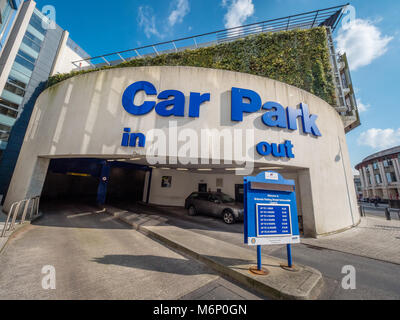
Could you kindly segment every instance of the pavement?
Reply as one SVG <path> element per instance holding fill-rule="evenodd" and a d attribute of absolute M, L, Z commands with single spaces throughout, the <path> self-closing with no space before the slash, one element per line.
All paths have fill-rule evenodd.
<path fill-rule="evenodd" d="M 266 298 L 224 278 L 200 262 L 175 251 L 131 228 L 108 214 L 88 206 L 70 206 L 46 210 L 42 218 L 13 234 L 7 246 L 0 256 L 0 263 L 2 270 L 0 274 L 0 299 L 9 299 L 13 300 L 32 299 L 68 299 L 87 300 L 98 299 L 112 300 L 116 299 L 153 300 L 200 299 L 229 299 L 238 300 L 249 299 L 253 300 Z M 42 272 L 43 266 L 51 266 L 55 267 L 56 290 L 43 290 L 42 283 L 45 276 Z"/>
<path fill-rule="evenodd" d="M 304 265 L 298 264 L 296 272 L 286 270 L 281 267 L 287 261 L 266 255 L 262 255 L 262 265 L 270 273 L 266 276 L 255 275 L 249 272 L 250 267 L 257 266 L 257 261 L 255 248 L 251 251 L 236 245 L 213 238 L 195 233 L 189 230 L 166 223 L 166 218 L 155 214 L 150 215 L 123 210 L 108 206 L 106 212 L 130 225 L 134 228 L 153 238 L 158 239 L 163 243 L 204 263 L 216 271 L 247 286 L 263 295 L 276 299 L 292 299 L 303 300 L 316 299 L 319 295 L 323 286 L 322 276 L 319 271 Z"/>
<path fill-rule="evenodd" d="M 400 299 L 400 267 L 394 263 L 361 256 L 356 252 L 355 254 L 338 251 L 341 247 L 329 249 L 314 243 L 314 245 L 304 244 L 308 239 L 302 238 L 302 244 L 292 245 L 292 251 L 294 262 L 310 266 L 320 271 L 323 275 L 324 285 L 319 299 L 340 300 L 355 299 L 359 300 L 372 299 Z M 203 235 L 239 246 L 254 253 L 253 248 L 243 244 L 243 224 L 239 223 L 232 225 L 227 225 L 220 219 L 204 216 L 189 217 L 185 208 L 135 205 L 125 203 L 120 205 L 122 209 L 138 212 L 149 216 L 153 214 L 162 217 L 164 222 L 190 231 L 196 234 Z M 346 290 L 341 286 L 344 275 L 342 272 L 343 266 L 353 265 L 357 272 L 357 286 L 355 290 Z M 282 259 L 286 259 L 286 246 L 275 245 L 273 246 L 263 246 L 262 250 L 264 254 Z M 364 229 L 366 238 L 376 239 L 375 229 Z M 391 232 L 391 227 L 380 231 L 384 233 Z M 369 247 L 371 242 L 365 242 L 362 247 Z M 339 235 L 347 236 L 347 232 L 354 232 L 349 230 Z M 350 245 L 355 240 L 349 237 Z M 376 221 L 380 226 L 381 219 Z M 384 239 L 388 235 L 381 235 Z M 346 242 L 342 245 L 346 249 Z"/>
<path fill-rule="evenodd" d="M 3 230 L 6 218 L 5 214 L 2 211 L 0 206 L 0 235 Z M 8 240 L 8 237 L 0 237 L 0 253 L 6 244 Z"/>
<path fill-rule="evenodd" d="M 14 233 L 25 227 L 31 223 L 27 220 L 24 224 L 20 224 L 17 222 L 14 228 L 14 230 L 6 232 L 4 237 L 0 237 L 0 254 L 4 249 L 13 233 Z M 0 236 L 3 231 L 7 218 L 7 214 L 4 213 L 0 204 Z M 0 196 L 0 200 L 1 202 L 1 198 Z"/>
<path fill-rule="evenodd" d="M 319 247 L 338 251 L 351 254 L 389 262 L 397 264 L 400 264 L 400 220 L 394 220 L 389 221 L 379 217 L 374 217 L 368 216 L 363 218 L 360 224 L 356 227 L 339 234 L 332 235 L 317 239 L 302 239 L 302 243 Z"/>
<path fill-rule="evenodd" d="M 390 260 L 391 255 L 383 253 L 391 246 L 382 246 L 383 249 L 376 249 L 375 244 L 379 236 L 383 242 L 395 240 L 389 234 L 394 233 L 396 239 L 396 220 L 387 223 L 384 219 L 369 217 L 359 226 L 361 236 L 369 241 L 362 241 L 358 245 L 365 249 L 364 255 L 370 255 L 376 250 L 381 250 L 380 257 L 373 258 L 361 255 L 356 245 L 352 250 L 348 250 L 357 240 L 357 236 L 349 236 L 357 230 L 355 228 L 334 236 L 335 247 L 328 248 L 326 242 L 327 238 L 317 239 L 320 243 L 304 244 L 309 240 L 315 241 L 315 239 L 302 239 L 303 244 L 293 245 L 293 257 L 295 263 L 306 265 L 321 271 L 323 277 L 324 285 L 319 299 L 400 299 L 400 269 L 397 263 L 384 261 L 375 258 Z M 190 217 L 183 208 L 155 207 L 121 204 L 121 208 L 147 215 L 148 220 L 158 215 L 158 222 L 178 227 L 191 232 L 194 238 L 201 235 L 240 247 L 254 255 L 254 248 L 243 245 L 243 224 L 227 225 L 219 219 L 203 216 Z M 70 232 L 89 233 L 97 227 L 100 234 L 103 228 L 91 219 L 106 219 L 107 223 L 118 223 L 121 229 L 134 233 L 127 224 L 123 224 L 106 215 L 91 215 L 79 217 L 79 213 L 85 211 L 82 206 L 62 208 L 58 205 L 48 211 L 54 213 L 67 210 L 71 214 L 78 215 L 75 219 L 77 231 L 67 225 L 71 218 L 66 221 L 60 217 L 50 219 L 46 216 L 28 228 L 40 228 L 35 235 L 46 232 L 53 225 L 57 226 L 52 232 L 53 238 L 63 237 Z M 265 299 L 265 297 L 242 285 L 229 279 L 218 277 L 183 295 L 178 298 L 191 300 L 200 299 Z M 31 230 L 24 231 L 21 236 L 25 241 L 17 243 L 12 239 L 0 259 L 0 263 L 4 269 L 16 268 L 15 273 L 21 273 L 20 268 L 27 268 L 26 265 L 14 260 L 3 260 L 3 255 L 15 250 L 26 256 L 26 246 L 33 242 L 38 246 L 42 246 L 41 242 L 34 236 L 29 235 Z M 354 266 L 357 271 L 357 288 L 353 290 L 344 290 L 341 284 L 343 277 L 342 268 L 347 265 Z M 70 253 L 71 264 L 64 272 L 74 272 L 74 262 L 81 260 L 90 260 L 98 256 L 84 255 L 77 255 L 73 249 L 64 247 L 50 237 L 46 241 L 54 244 L 61 253 L 65 250 Z M 262 250 L 264 255 L 270 255 L 283 260 L 286 256 L 286 246 L 264 246 Z M 113 290 L 113 286 L 119 282 L 109 281 L 104 290 Z M 44 257 L 53 255 L 46 243 L 47 248 L 41 252 Z M 172 247 L 168 248 L 191 261 L 195 260 L 189 256 L 176 251 Z M 76 276 L 76 281 L 86 283 L 87 279 L 80 274 Z M 1 294 L 4 279 L 0 278 L 0 292 Z M 88 244 L 77 242 L 77 246 L 88 246 Z M 206 268 L 210 274 L 216 274 L 210 268 Z M 36 265 L 35 258 L 41 259 L 34 255 L 32 263 Z M 121 241 L 130 241 L 125 235 Z M 19 286 L 15 286 L 8 289 L 17 290 Z M 91 228 L 86 227 L 94 223 L 95 227 Z M 129 253 L 122 260 L 129 259 Z M 89 299 L 95 295 L 89 293 Z M 115 240 L 107 238 L 107 242 Z M 23 280 L 19 285 L 24 286 Z M 129 274 L 134 275 L 136 270 Z M 372 249 L 366 250 L 370 245 Z M 88 212 L 93 209 L 87 208 Z M 8 277 L 13 276 L 8 273 Z M 90 244 L 95 246 L 94 242 Z"/>

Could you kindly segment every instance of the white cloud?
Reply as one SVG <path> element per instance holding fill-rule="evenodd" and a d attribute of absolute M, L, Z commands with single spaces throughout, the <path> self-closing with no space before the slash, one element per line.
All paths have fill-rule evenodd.
<path fill-rule="evenodd" d="M 252 0 L 230 0 L 228 10 L 224 18 L 225 22 L 225 28 L 231 28 L 243 25 L 246 20 L 254 14 L 254 5 Z M 228 0 L 222 0 L 222 6 L 227 7 L 228 5 Z"/>
<path fill-rule="evenodd" d="M 370 106 L 369 104 L 365 104 L 359 99 L 357 99 L 357 104 L 359 112 L 361 113 L 365 112 L 369 110 Z"/>
<path fill-rule="evenodd" d="M 140 27 L 144 28 L 144 32 L 147 38 L 149 38 L 153 35 L 160 36 L 160 34 L 157 29 L 155 21 L 155 17 L 154 12 L 152 8 L 148 6 L 140 6 L 138 10 L 138 14 L 137 21 Z"/>
<path fill-rule="evenodd" d="M 168 18 L 169 24 L 172 28 L 177 22 L 180 23 L 184 20 L 183 19 L 190 11 L 189 1 L 187 0 L 177 0 L 176 3 L 176 9 L 174 9 L 171 13 Z"/>
<path fill-rule="evenodd" d="M 361 133 L 358 139 L 358 145 L 368 146 L 375 149 L 385 149 L 393 147 L 400 144 L 400 128 L 395 130 L 390 128 L 386 129 L 379 129 L 373 128 Z"/>
<path fill-rule="evenodd" d="M 388 49 L 388 45 L 393 38 L 393 37 L 382 35 L 381 31 L 370 21 L 361 19 L 356 19 L 344 25 L 338 32 L 338 35 L 336 39 L 338 50 L 342 52 L 346 52 L 348 57 L 350 66 L 353 71 L 359 68 L 370 64 L 374 60 L 380 57 L 386 53 Z"/>

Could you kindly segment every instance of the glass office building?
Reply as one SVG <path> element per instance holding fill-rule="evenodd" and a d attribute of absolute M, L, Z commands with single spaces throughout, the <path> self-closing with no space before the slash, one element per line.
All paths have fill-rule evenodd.
<path fill-rule="evenodd" d="M 30 119 L 36 99 L 45 88 L 49 76 L 59 73 L 71 71 L 74 67 L 71 62 L 87 57 L 86 53 L 69 38 L 69 33 L 50 20 L 36 7 L 36 3 L 32 0 L 22 1 L 18 8 L 13 0 L 8 0 L 3 4 L 4 0 L 0 0 L 2 4 L 2 21 L 10 20 L 11 15 L 15 16 L 11 25 L 0 53 L 0 195 L 5 194 L 8 188 Z"/>
<path fill-rule="evenodd" d="M 16 15 L 17 11 L 20 6 L 22 2 L 21 0 L 0 0 L 0 52 L 2 51 L 8 35 L 10 31 Z"/>
<path fill-rule="evenodd" d="M 44 39 L 46 35 L 46 29 L 42 27 L 43 15 L 35 8 L 26 31 L 4 88 L 0 96 L 0 125 L 0 149 L 4 150 L 7 144 L 11 130 L 18 116 L 22 110 L 21 106 L 24 99 L 25 93 L 30 80 L 35 69 L 35 64 L 39 56 Z"/>

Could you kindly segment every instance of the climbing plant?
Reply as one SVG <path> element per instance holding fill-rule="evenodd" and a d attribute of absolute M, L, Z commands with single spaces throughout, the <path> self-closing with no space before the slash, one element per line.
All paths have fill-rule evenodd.
<path fill-rule="evenodd" d="M 55 75 L 48 80 L 48 87 L 66 79 L 79 75 L 105 69 L 148 66 L 188 66 L 220 69 L 247 73 L 270 78 L 298 87 L 316 95 L 332 105 L 336 105 L 335 89 L 327 42 L 327 34 L 324 27 L 305 30 L 296 30 L 273 33 L 266 33 L 255 35 L 231 42 L 173 53 L 165 54 L 134 59 L 114 66 L 108 66 L 95 69 Z"/>

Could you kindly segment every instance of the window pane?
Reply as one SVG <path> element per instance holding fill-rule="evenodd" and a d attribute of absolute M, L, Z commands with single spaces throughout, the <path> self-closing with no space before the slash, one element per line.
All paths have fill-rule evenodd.
<path fill-rule="evenodd" d="M 9 132 L 4 132 L 0 130 L 0 140 L 4 141 L 8 141 L 9 137 Z"/>
<path fill-rule="evenodd" d="M 8 83 L 6 83 L 5 88 L 7 90 L 19 96 L 24 97 L 25 93 L 25 91 L 23 89 L 19 88 L 12 84 Z"/>
<path fill-rule="evenodd" d="M 18 112 L 7 108 L 5 107 L 3 107 L 0 103 L 0 114 L 10 117 L 15 118 L 18 116 Z"/>
<path fill-rule="evenodd" d="M 12 8 L 9 0 L 7 0 L 5 6 L 2 8 L 0 8 L 0 15 L 1 13 L 0 22 L 0 33 L 3 32 L 4 27 L 7 25 L 7 21 L 10 15 Z"/>
<path fill-rule="evenodd" d="M 29 24 L 33 26 L 36 30 L 44 35 L 46 35 L 46 31 L 42 26 L 42 19 L 34 13 L 32 16 L 32 17 Z"/>
<path fill-rule="evenodd" d="M 14 108 L 12 109 L 18 110 L 19 106 L 20 105 L 11 102 L 7 100 L 0 97 L 0 104 L 1 104 L 10 108 Z"/>
<path fill-rule="evenodd" d="M 28 61 L 17 55 L 15 61 L 16 62 L 28 69 L 32 71 L 34 70 L 34 64 L 33 64 Z"/>
<path fill-rule="evenodd" d="M 7 100 L 12 102 L 13 103 L 20 105 L 22 103 L 23 99 L 24 98 L 13 93 L 8 91 L 9 90 L 4 89 L 2 94 L 1 97 Z"/>
<path fill-rule="evenodd" d="M 26 31 L 25 36 L 29 39 L 33 41 L 33 43 L 38 44 L 36 45 L 40 46 L 42 45 L 42 41 L 35 36 L 31 33 L 28 31 Z"/>
<path fill-rule="evenodd" d="M 7 132 L 11 131 L 11 127 L 0 123 L 0 130 L 3 131 L 7 131 Z"/>
<path fill-rule="evenodd" d="M 32 74 L 32 71 L 26 68 L 20 64 L 15 61 L 13 66 L 12 68 L 17 71 L 25 75 L 30 78 Z"/>
<path fill-rule="evenodd" d="M 21 43 L 20 50 L 23 51 L 28 54 L 32 57 L 36 59 L 38 58 L 39 54 L 38 52 L 34 50 L 24 43 Z"/>
<path fill-rule="evenodd" d="M 199 199 L 202 200 L 208 200 L 209 194 L 207 193 L 200 193 L 199 195 Z"/>
<path fill-rule="evenodd" d="M 40 51 L 40 46 L 35 43 L 30 39 L 28 37 L 24 36 L 23 41 L 23 43 L 30 47 L 31 48 L 35 51 L 39 53 Z"/>
<path fill-rule="evenodd" d="M 39 43 L 43 41 L 45 37 L 44 36 L 44 35 L 37 30 L 31 25 L 29 25 L 27 29 L 27 33 L 28 32 L 33 36 L 39 41 Z M 36 40 L 34 39 L 30 36 L 32 40 Z"/>
<path fill-rule="evenodd" d="M 30 79 L 31 78 L 19 72 L 13 68 L 12 68 L 10 73 L 8 77 L 14 79 L 20 83 L 25 85 L 25 87 L 29 83 Z M 24 87 L 23 85 L 19 85 L 22 87 Z"/>
<path fill-rule="evenodd" d="M 10 75 L 8 79 L 8 82 L 12 84 L 16 84 L 14 85 L 21 87 L 22 89 L 26 89 L 26 85 L 25 83 L 20 81 L 11 75 Z"/>
<path fill-rule="evenodd" d="M 28 54 L 21 50 L 19 50 L 18 53 L 18 55 L 22 57 L 30 62 L 34 64 L 36 60 L 36 59 L 32 57 Z"/>

